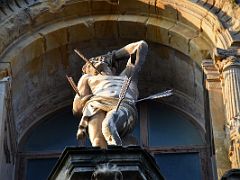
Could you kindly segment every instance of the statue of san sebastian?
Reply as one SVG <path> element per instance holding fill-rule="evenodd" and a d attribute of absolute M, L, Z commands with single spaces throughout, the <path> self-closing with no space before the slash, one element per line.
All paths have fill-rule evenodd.
<path fill-rule="evenodd" d="M 109 145 L 115 145 L 122 146 L 123 144 L 122 139 L 129 134 L 133 130 L 137 117 L 137 112 L 135 103 L 138 98 L 138 90 L 137 86 L 139 73 L 144 63 L 148 49 L 148 44 L 142 40 L 127 45 L 119 50 L 115 50 L 109 53 L 89 59 L 89 62 L 84 65 L 82 69 L 83 73 L 78 83 L 77 88 L 79 92 L 75 97 L 73 103 L 73 112 L 75 116 L 81 118 L 77 133 L 77 138 L 80 139 L 88 135 L 90 139 L 92 146 L 97 147 L 105 148 Z M 127 78 L 131 78 L 131 81 L 127 90 L 124 98 L 121 102 L 119 107 L 116 111 L 116 107 L 119 101 L 119 94 Z M 115 73 L 119 71 L 118 63 L 123 60 L 127 61 L 125 69 L 121 73 Z"/>

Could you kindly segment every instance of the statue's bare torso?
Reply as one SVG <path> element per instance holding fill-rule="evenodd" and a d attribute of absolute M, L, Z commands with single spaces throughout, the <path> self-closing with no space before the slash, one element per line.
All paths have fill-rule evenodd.
<path fill-rule="evenodd" d="M 88 82 L 93 95 L 107 97 L 113 97 L 118 98 L 122 87 L 127 78 L 127 76 L 116 76 L 102 75 L 98 75 L 96 76 L 92 76 L 88 77 Z M 126 94 L 125 98 L 132 100 L 137 100 L 138 96 L 138 91 L 136 82 L 132 81 L 130 85 Z"/>

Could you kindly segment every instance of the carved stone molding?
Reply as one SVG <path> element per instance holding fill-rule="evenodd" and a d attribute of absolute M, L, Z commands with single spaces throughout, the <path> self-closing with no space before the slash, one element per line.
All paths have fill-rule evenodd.
<path fill-rule="evenodd" d="M 220 75 L 217 68 L 215 67 L 213 62 L 212 59 L 206 59 L 202 61 L 202 68 L 206 77 L 206 86 L 208 90 L 216 90 L 221 91 L 222 89 L 220 81 Z"/>

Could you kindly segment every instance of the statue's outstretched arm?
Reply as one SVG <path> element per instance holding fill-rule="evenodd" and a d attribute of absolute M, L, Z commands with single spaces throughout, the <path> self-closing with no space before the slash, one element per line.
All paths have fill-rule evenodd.
<path fill-rule="evenodd" d="M 82 113 L 82 110 L 84 106 L 87 101 L 87 99 L 88 101 L 90 96 L 91 98 L 92 93 L 89 86 L 88 81 L 89 75 L 86 74 L 82 76 L 79 81 L 77 87 L 79 91 L 80 97 L 77 93 L 75 96 L 73 103 L 73 114 L 78 117 L 80 117 Z"/>
<path fill-rule="evenodd" d="M 148 51 L 148 46 L 146 42 L 142 40 L 140 41 L 129 44 L 124 47 L 120 49 L 115 51 L 114 54 L 114 59 L 117 61 L 121 59 L 130 57 L 133 54 L 137 55 L 134 63 L 135 68 L 140 70 L 140 68 L 144 62 Z"/>

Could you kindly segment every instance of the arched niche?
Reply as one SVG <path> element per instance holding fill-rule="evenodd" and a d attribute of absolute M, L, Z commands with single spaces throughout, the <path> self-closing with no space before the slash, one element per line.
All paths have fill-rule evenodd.
<path fill-rule="evenodd" d="M 67 82 L 65 79 L 65 74 L 72 74 L 76 81 L 80 75 L 80 71 L 82 63 L 74 53 L 72 49 L 78 48 L 88 57 L 101 54 L 114 49 L 122 47 L 128 43 L 142 39 L 146 39 L 152 48 L 149 54 L 149 63 L 145 66 L 149 67 L 143 73 L 146 79 L 150 77 L 156 81 L 155 84 L 159 84 L 158 79 L 159 75 L 156 70 L 151 69 L 152 63 L 161 68 L 161 56 L 165 59 L 166 69 L 164 74 L 159 73 L 164 77 L 169 76 L 169 72 L 174 72 L 174 67 L 181 77 L 188 78 L 191 87 L 190 90 L 183 87 L 180 91 L 187 96 L 194 99 L 198 99 L 197 103 L 203 104 L 203 99 L 202 94 L 198 97 L 197 89 L 192 86 L 199 86 L 202 92 L 200 62 L 199 57 L 203 58 L 204 55 L 208 55 L 207 51 L 202 54 L 202 49 L 196 49 L 203 45 L 198 43 L 205 43 L 205 48 L 209 47 L 204 39 L 201 41 L 189 42 L 188 38 L 179 33 L 171 36 L 171 40 L 166 40 L 165 34 L 160 32 L 168 31 L 164 23 L 169 23 L 163 19 L 156 27 L 145 22 L 146 18 L 141 16 L 132 15 L 122 16 L 108 15 L 110 16 L 97 16 L 72 19 L 67 21 L 53 23 L 38 30 L 34 33 L 21 39 L 10 47 L 3 57 L 2 62 L 10 62 L 13 80 L 12 85 L 13 112 L 20 137 L 25 130 L 47 114 L 71 103 L 71 89 L 67 87 Z M 128 33 L 127 28 L 133 27 L 134 25 L 136 29 L 140 29 L 136 34 Z M 190 60 L 188 50 L 194 49 L 193 56 L 198 58 Z M 159 42 L 152 41 L 154 33 L 159 35 Z M 190 76 L 181 72 L 181 68 L 189 70 Z M 176 79 L 174 83 L 178 84 L 182 81 Z M 156 31 L 151 32 L 151 28 L 157 28 Z M 175 88 L 173 84 L 164 87 L 170 87 Z M 143 92 L 149 92 L 147 86 Z M 165 81 L 169 80 L 174 77 L 167 77 Z M 172 51 L 167 47 L 172 47 L 172 49 L 178 49 Z M 186 49 L 185 56 L 182 54 Z M 167 59 L 174 60 L 168 62 Z M 59 89 L 61 89 L 61 93 L 58 93 Z M 34 104 L 34 106 L 29 106 L 29 104 Z M 186 27 L 187 31 L 191 30 Z M 201 126 L 204 127 L 204 122 Z M 179 44 L 177 42 L 184 42 Z"/>
<path fill-rule="evenodd" d="M 113 44 L 107 40 L 94 40 L 90 42 L 80 42 L 71 47 L 71 45 L 61 46 L 42 55 L 30 61 L 17 62 L 22 60 L 20 58 L 15 61 L 20 64 L 15 68 L 22 67 L 14 72 L 14 66 L 13 69 L 12 92 L 13 110 L 20 138 L 29 128 L 48 114 L 53 112 L 61 108 L 71 104 L 73 97 L 73 92 L 66 79 L 65 74 L 72 75 L 76 82 L 81 74 L 82 61 L 79 58 L 73 51 L 73 47 L 80 48 L 84 54 L 88 57 L 101 54 L 120 47 L 135 40 L 118 40 Z M 167 46 L 149 42 L 150 49 L 146 63 L 141 74 L 139 83 L 140 93 L 142 97 L 168 89 L 174 88 L 176 98 L 165 99 L 166 103 L 173 104 L 180 109 L 192 115 L 204 130 L 204 102 L 202 82 L 202 73 L 198 64 L 180 52 L 173 49 Z"/>

